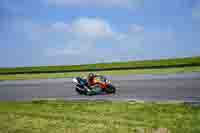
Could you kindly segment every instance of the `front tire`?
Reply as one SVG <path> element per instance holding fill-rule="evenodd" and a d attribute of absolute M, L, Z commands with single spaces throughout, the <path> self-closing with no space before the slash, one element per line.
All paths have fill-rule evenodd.
<path fill-rule="evenodd" d="M 82 89 L 85 87 L 78 85 L 76 85 L 76 92 L 82 95 L 85 95 L 87 93 L 85 89 Z"/>
<path fill-rule="evenodd" d="M 109 84 L 107 89 L 105 91 L 106 93 L 111 94 L 113 93 L 113 95 L 116 91 L 116 89 L 113 85 Z"/>

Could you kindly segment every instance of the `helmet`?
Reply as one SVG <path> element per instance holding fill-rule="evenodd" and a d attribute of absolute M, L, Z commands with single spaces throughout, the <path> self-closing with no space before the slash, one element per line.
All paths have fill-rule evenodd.
<path fill-rule="evenodd" d="M 92 73 L 89 73 L 88 75 L 88 79 L 92 79 L 96 76 Z"/>

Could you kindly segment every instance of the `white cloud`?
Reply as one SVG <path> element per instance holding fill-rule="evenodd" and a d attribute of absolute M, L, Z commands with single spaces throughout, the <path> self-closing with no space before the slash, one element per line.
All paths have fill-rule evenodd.
<path fill-rule="evenodd" d="M 62 6 L 76 6 L 83 7 L 81 6 L 88 7 L 86 6 L 99 7 L 116 7 L 137 8 L 143 6 L 143 4 L 144 0 L 44 0 L 47 2 L 51 5 Z"/>
<path fill-rule="evenodd" d="M 79 40 L 69 40 L 69 42 L 68 43 L 63 45 L 62 48 L 56 48 L 56 46 L 53 48 L 49 48 L 45 49 L 45 55 L 48 56 L 61 56 L 65 55 L 70 56 L 79 55 L 88 53 L 89 49 L 90 50 L 92 43 L 84 41 L 84 43 L 83 45 L 83 41 Z"/>
<path fill-rule="evenodd" d="M 53 24 L 52 23 L 51 27 L 53 30 L 57 31 L 61 32 L 59 31 L 67 32 L 69 29 L 69 25 L 67 23 L 61 22 L 57 22 Z"/>
<path fill-rule="evenodd" d="M 63 47 L 59 48 L 53 47 L 55 48 L 55 52 L 53 52 L 53 48 L 47 48 L 46 55 L 48 56 L 53 55 L 51 56 L 66 55 L 79 55 L 88 54 L 88 52 L 93 53 L 93 54 L 101 52 L 96 48 L 97 44 L 98 46 L 103 45 L 112 45 L 112 46 L 124 49 L 128 49 L 128 47 L 123 45 L 125 44 L 129 45 L 129 43 L 133 43 L 133 47 L 139 44 L 143 41 L 144 38 L 141 33 L 143 32 L 144 28 L 143 26 L 135 24 L 130 25 L 131 29 L 131 33 L 130 31 L 126 32 L 120 32 L 114 29 L 110 23 L 102 19 L 98 18 L 78 18 L 80 19 L 76 19 L 70 23 L 57 22 L 57 23 L 50 25 L 47 34 L 51 33 L 54 35 L 55 30 L 56 31 L 60 31 L 60 35 L 58 36 L 67 37 L 64 39 L 55 41 L 56 45 L 60 45 Z M 57 32 L 57 35 L 53 36 L 55 39 L 58 34 Z M 105 55 L 109 55 L 110 51 Z M 63 28 L 66 29 L 63 33 Z M 107 46 L 103 46 L 101 47 L 105 47 Z"/>
<path fill-rule="evenodd" d="M 111 25 L 107 22 L 101 19 L 91 18 L 93 19 L 89 18 L 82 18 L 75 20 L 71 25 L 71 31 L 75 34 L 81 38 L 85 38 L 94 39 L 111 37 L 115 34 L 114 33 L 111 28 Z"/>
<path fill-rule="evenodd" d="M 64 55 L 77 55 L 88 54 L 89 51 L 93 53 L 99 53 L 98 49 L 96 49 L 96 45 L 112 45 L 116 47 L 124 49 L 128 49 L 128 47 L 123 45 L 125 44 L 129 45 L 129 43 L 132 43 L 134 47 L 135 46 L 141 43 L 144 39 L 143 33 L 144 29 L 144 27 L 140 25 L 134 24 L 130 25 L 131 29 L 127 31 L 129 32 L 120 32 L 114 29 L 110 23 L 102 19 L 98 18 L 80 18 L 68 23 L 58 22 L 49 26 L 50 27 L 45 30 L 49 31 L 46 33 L 51 33 L 54 35 L 55 30 L 56 32 L 60 31 L 60 35 L 59 36 L 66 37 L 65 39 L 55 41 L 57 45 L 62 45 L 62 48 L 55 48 L 55 52 L 53 52 L 53 48 L 47 48 L 46 55 L 48 56 L 53 55 L 51 56 Z M 54 37 L 52 38 L 56 38 L 56 36 L 58 36 L 58 32 Z M 67 30 L 62 30 L 65 29 Z M 41 34 L 40 37 L 42 36 Z"/>
<path fill-rule="evenodd" d="M 105 62 L 138 59 L 156 58 L 168 56 L 170 51 L 170 53 L 176 55 L 176 49 L 173 26 L 165 29 L 161 28 L 157 29 L 151 29 L 145 28 L 141 25 L 134 24 L 127 25 L 119 28 L 114 25 L 103 19 L 97 18 L 80 18 L 70 22 L 64 22 L 60 21 L 50 24 L 40 24 L 36 22 L 29 20 L 23 20 L 13 23 L 16 25 L 10 24 L 15 28 L 12 39 L 17 35 L 20 35 L 22 39 L 17 42 L 19 44 L 23 43 L 24 40 L 28 40 L 24 44 L 27 48 L 24 55 L 27 56 L 27 63 L 34 58 L 34 65 L 38 65 L 37 62 L 41 65 L 82 64 L 100 62 Z M 170 50 L 164 49 L 160 49 L 163 51 L 155 51 L 156 49 L 163 48 L 167 45 Z M 119 30 L 123 28 L 123 32 Z"/>
<path fill-rule="evenodd" d="M 198 20 L 196 21 L 200 21 L 200 6 L 196 6 L 198 7 L 194 7 L 192 10 L 192 16 L 195 21 Z"/>
<path fill-rule="evenodd" d="M 39 45 L 40 44 L 42 45 L 49 44 L 52 46 L 46 49 L 45 55 L 51 56 L 50 55 L 52 54 L 53 56 L 58 55 L 75 55 L 85 53 L 94 46 L 98 41 L 111 39 L 111 40 L 116 37 L 117 38 L 118 33 L 114 31 L 110 23 L 100 18 L 86 18 L 82 17 L 84 18 L 79 18 L 69 23 L 63 22 L 58 22 L 51 24 L 37 24 L 30 26 L 28 34 L 29 34 L 30 39 Z M 53 51 L 53 47 L 55 48 L 55 52 L 51 52 Z M 59 48 L 56 47 L 58 46 Z"/>
<path fill-rule="evenodd" d="M 32 26 L 27 32 L 33 39 L 32 43 L 36 44 L 42 48 L 43 54 L 43 58 L 48 59 L 52 65 L 55 59 L 58 64 L 70 64 L 89 63 L 93 63 L 97 61 L 102 61 L 107 62 L 115 60 L 123 60 L 143 58 L 147 57 L 147 53 L 145 52 L 145 48 L 153 51 L 155 47 L 162 47 L 165 45 L 174 45 L 174 33 L 173 28 L 169 28 L 157 30 L 152 31 L 145 28 L 141 25 L 133 24 L 127 25 L 127 30 L 122 32 L 114 28 L 115 26 L 103 19 L 97 18 L 80 18 L 70 22 L 58 22 L 51 24 L 44 25 L 42 24 L 36 24 Z M 155 52 L 150 53 L 151 58 Z"/>
<path fill-rule="evenodd" d="M 51 57 L 56 56 L 71 55 L 77 55 L 81 53 L 79 50 L 64 48 L 47 48 L 45 51 L 45 55 Z"/>
<path fill-rule="evenodd" d="M 129 27 L 129 32 L 135 33 L 139 33 L 144 32 L 144 27 L 141 25 L 135 24 L 131 24 Z"/>
<path fill-rule="evenodd" d="M 192 19 L 195 21 L 200 21 L 200 1 L 198 0 L 193 0 L 192 9 Z"/>
<path fill-rule="evenodd" d="M 68 36 L 72 36 L 79 39 L 93 40 L 100 39 L 111 38 L 116 34 L 109 23 L 102 19 L 96 18 L 83 18 L 85 17 L 76 19 L 70 23 L 61 22 L 57 22 L 52 24 L 44 25 L 38 25 L 37 28 L 34 29 L 36 34 L 38 35 L 39 34 L 56 33 Z"/>

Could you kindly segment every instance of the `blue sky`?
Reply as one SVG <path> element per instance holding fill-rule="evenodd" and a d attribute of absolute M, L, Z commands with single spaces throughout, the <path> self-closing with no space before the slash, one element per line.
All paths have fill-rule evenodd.
<path fill-rule="evenodd" d="M 134 60 L 155 59 L 194 56 L 200 56 L 200 0 L 168 0 L 166 1 L 160 0 L 76 0 L 2 0 L 0 2 L 0 67 L 32 66 L 45 65 L 62 65 L 81 64 L 105 62 Z"/>

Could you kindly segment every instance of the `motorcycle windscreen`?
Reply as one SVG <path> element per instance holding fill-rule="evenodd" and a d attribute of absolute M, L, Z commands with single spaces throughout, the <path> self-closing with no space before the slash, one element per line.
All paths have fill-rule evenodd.
<path fill-rule="evenodd" d="M 74 80 L 72 81 L 78 84 L 78 80 L 75 78 L 71 79 Z"/>

